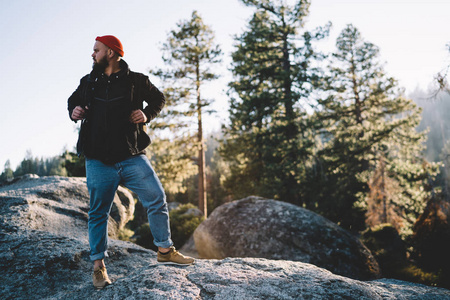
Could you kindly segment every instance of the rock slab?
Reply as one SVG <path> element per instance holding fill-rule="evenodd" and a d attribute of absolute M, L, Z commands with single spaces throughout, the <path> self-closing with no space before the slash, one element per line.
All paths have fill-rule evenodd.
<path fill-rule="evenodd" d="M 54 178 L 29 178 L 17 183 L 14 188 L 0 187 L 0 279 L 0 299 L 106 299 L 288 299 L 450 299 L 450 290 L 385 279 L 370 281 L 361 281 L 337 275 L 309 263 L 259 258 L 228 258 L 221 260 L 198 259 L 195 265 L 184 267 L 157 265 L 155 252 L 127 242 L 111 240 L 109 251 L 110 255 L 106 262 L 113 284 L 99 291 L 93 288 L 91 278 L 92 264 L 89 260 L 86 223 L 82 208 L 86 204 L 80 204 L 79 197 L 83 192 L 84 183 L 82 179 Z M 44 197 L 38 197 L 25 191 L 40 188 L 49 191 L 49 183 L 64 187 L 62 201 L 53 203 L 46 201 Z M 61 218 L 67 222 L 53 221 L 52 226 L 44 225 L 50 223 L 49 217 L 57 220 Z M 39 214 L 42 206 L 51 213 Z"/>
<path fill-rule="evenodd" d="M 87 236 L 87 226 L 89 206 L 89 196 L 86 184 L 86 178 L 51 176 L 41 178 L 36 175 L 28 174 L 10 184 L 0 186 L 0 199 L 2 203 L 1 212 L 11 206 L 16 214 L 8 214 L 16 225 L 24 225 L 28 228 L 49 232 L 60 235 L 75 236 L 85 240 Z M 114 199 L 108 223 L 108 233 L 110 237 L 116 238 L 119 232 L 133 217 L 135 206 L 135 201 L 131 191 L 119 186 Z M 5 221 L 6 214 L 1 218 Z"/>

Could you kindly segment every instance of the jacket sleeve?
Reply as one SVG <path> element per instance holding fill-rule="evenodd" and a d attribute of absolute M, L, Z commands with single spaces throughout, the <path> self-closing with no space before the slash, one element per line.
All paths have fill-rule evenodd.
<path fill-rule="evenodd" d="M 142 110 L 147 117 L 147 123 L 154 119 L 161 111 L 165 104 L 165 98 L 163 94 L 157 87 L 152 84 L 147 76 L 144 76 L 143 91 L 143 101 L 147 103 L 147 106 Z"/>
<path fill-rule="evenodd" d="M 68 109 L 69 117 L 72 121 L 77 122 L 77 120 L 73 120 L 71 116 L 73 111 L 76 106 L 81 106 L 82 104 L 82 98 L 81 100 L 82 94 L 82 89 L 83 83 L 86 78 L 86 76 L 80 80 L 80 83 L 76 90 L 75 90 L 69 98 L 68 101 Z"/>

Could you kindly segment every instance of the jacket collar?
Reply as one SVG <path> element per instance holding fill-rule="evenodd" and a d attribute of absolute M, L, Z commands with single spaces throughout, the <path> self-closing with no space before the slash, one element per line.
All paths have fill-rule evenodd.
<path fill-rule="evenodd" d="M 119 72 L 111 74 L 112 77 L 118 78 L 129 75 L 130 71 L 128 64 L 122 59 L 119 62 L 120 70 Z M 103 72 L 99 72 L 94 70 L 93 69 L 89 75 L 89 79 L 91 82 L 95 82 L 102 78 L 106 77 Z"/>

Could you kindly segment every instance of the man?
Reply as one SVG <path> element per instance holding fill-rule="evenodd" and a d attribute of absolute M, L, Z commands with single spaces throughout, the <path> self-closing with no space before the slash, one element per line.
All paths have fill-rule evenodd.
<path fill-rule="evenodd" d="M 77 147 L 78 155 L 84 154 L 86 161 L 86 170 L 87 184 L 90 196 L 89 226 L 90 259 L 94 262 L 93 285 L 100 289 L 111 283 L 106 270 L 104 259 L 107 255 L 107 225 L 109 214 L 117 187 L 120 183 L 135 192 L 146 209 L 154 243 L 158 247 L 157 262 L 185 265 L 192 264 L 195 260 L 176 251 L 171 240 L 167 205 L 164 191 L 158 178 L 145 154 L 145 149 L 151 142 L 144 129 L 144 125 L 156 117 L 165 104 L 165 97 L 143 74 L 130 71 L 127 64 L 122 58 L 124 54 L 122 43 L 115 37 L 109 35 L 96 38 L 93 51 L 93 69 L 91 73 L 82 78 L 78 87 L 68 100 L 69 117 L 74 121 L 82 120 Z M 147 104 L 145 108 L 143 102 Z"/>

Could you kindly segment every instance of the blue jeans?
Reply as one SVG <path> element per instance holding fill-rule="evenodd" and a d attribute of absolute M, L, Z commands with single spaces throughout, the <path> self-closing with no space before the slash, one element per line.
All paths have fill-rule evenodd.
<path fill-rule="evenodd" d="M 90 260 L 98 260 L 107 257 L 107 247 L 108 233 L 107 224 L 114 197 L 119 184 L 123 185 L 136 193 L 147 212 L 150 227 L 154 240 L 154 244 L 159 247 L 167 248 L 173 245 L 170 235 L 169 217 L 165 194 L 161 184 L 149 161 L 145 155 L 140 155 L 131 157 L 113 165 L 107 165 L 98 160 L 86 158 L 86 173 L 88 190 L 90 195 L 90 205 L 88 226 L 89 230 L 90 256 Z"/>

